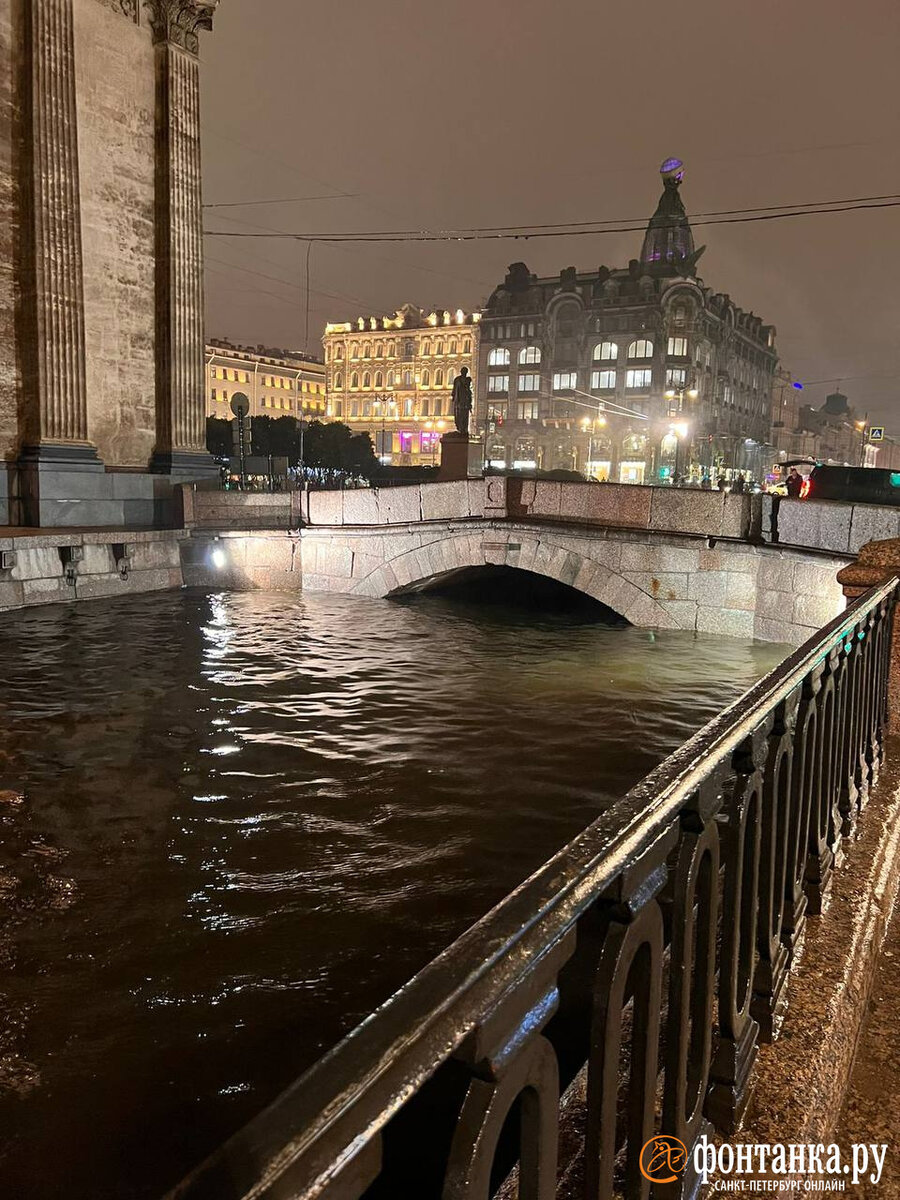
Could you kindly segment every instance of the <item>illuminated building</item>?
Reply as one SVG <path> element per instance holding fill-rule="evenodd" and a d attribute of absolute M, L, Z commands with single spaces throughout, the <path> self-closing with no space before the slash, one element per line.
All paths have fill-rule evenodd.
<path fill-rule="evenodd" d="M 369 432 L 379 458 L 394 465 L 436 465 L 440 459 L 440 436 L 452 429 L 452 383 L 464 365 L 476 377 L 480 314 L 445 310 L 427 312 L 407 303 L 392 316 L 362 317 L 353 322 L 329 323 L 323 336 L 329 418 L 345 422 L 356 432 Z"/>
<path fill-rule="evenodd" d="M 223 340 L 211 340 L 205 347 L 206 375 L 206 415 L 231 420 L 230 402 L 235 393 L 244 393 L 250 399 L 250 416 L 291 416 L 315 420 L 326 420 L 325 368 L 323 363 L 300 354 L 282 350 L 235 345 Z"/>
<path fill-rule="evenodd" d="M 536 277 L 524 263 L 513 263 L 503 283 L 493 292 L 482 314 L 476 412 L 479 431 L 486 431 L 488 458 L 493 465 L 576 470 L 597 478 L 639 483 L 665 481 L 679 472 L 696 480 L 704 473 L 743 470 L 761 476 L 773 452 L 769 444 L 773 374 L 777 363 L 774 328 L 705 285 L 695 272 L 699 254 L 679 192 L 683 171 L 677 159 L 663 164 L 664 191 L 647 228 L 640 257 L 623 269 L 563 270 L 557 277 Z"/>

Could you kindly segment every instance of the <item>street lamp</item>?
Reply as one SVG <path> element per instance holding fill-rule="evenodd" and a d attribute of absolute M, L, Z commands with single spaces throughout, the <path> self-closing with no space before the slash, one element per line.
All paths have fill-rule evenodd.
<path fill-rule="evenodd" d="M 386 429 L 386 422 L 389 409 L 392 416 L 396 405 L 396 400 L 390 399 L 383 395 L 375 400 L 381 414 L 381 434 L 380 459 L 383 464 L 386 464 L 393 456 L 385 451 Z M 393 442 L 393 431 L 392 433 L 392 444 Z"/>
<path fill-rule="evenodd" d="M 665 391 L 664 395 L 668 402 L 668 417 L 678 416 L 683 410 L 685 397 L 694 402 L 699 396 L 699 389 L 682 385 L 677 387 L 671 387 Z M 689 430 L 688 424 L 683 422 L 672 427 L 672 432 L 676 433 L 676 450 L 675 475 L 676 481 L 680 473 L 679 464 L 681 441 L 687 438 Z"/>
<path fill-rule="evenodd" d="M 582 430 L 588 434 L 588 449 L 586 465 L 587 469 L 586 474 L 590 472 L 591 464 L 593 461 L 593 444 L 594 430 L 596 426 L 604 427 L 607 423 L 605 416 L 602 416 L 598 407 L 598 414 L 593 418 L 586 416 L 581 420 Z"/>
<path fill-rule="evenodd" d="M 685 422 L 679 422 L 670 426 L 670 433 L 676 438 L 674 473 L 674 482 L 677 483 L 681 473 L 681 451 L 682 445 L 689 435 L 689 425 Z"/>

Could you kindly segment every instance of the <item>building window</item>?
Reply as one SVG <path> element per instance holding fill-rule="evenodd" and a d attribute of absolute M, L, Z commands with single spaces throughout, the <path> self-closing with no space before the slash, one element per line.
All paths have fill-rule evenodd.
<path fill-rule="evenodd" d="M 529 364 L 539 364 L 541 361 L 541 351 L 539 347 L 535 346 L 526 346 L 521 349 L 518 356 L 518 361 L 520 365 Z"/>
<path fill-rule="evenodd" d="M 443 385 L 444 374 L 442 369 L 438 369 L 435 374 L 435 386 L 438 387 L 444 386 Z"/>
<path fill-rule="evenodd" d="M 669 337 L 667 347 L 667 355 L 677 357 L 685 357 L 688 353 L 688 345 L 686 337 Z"/>
<path fill-rule="evenodd" d="M 470 354 L 472 348 L 471 339 L 467 338 L 462 341 L 462 354 Z"/>
<path fill-rule="evenodd" d="M 666 373 L 666 383 L 667 387 L 684 387 L 686 383 L 686 368 L 667 368 Z"/>
<path fill-rule="evenodd" d="M 211 397 L 213 401 L 217 400 L 217 390 L 218 389 L 214 388 L 211 391 Z"/>
<path fill-rule="evenodd" d="M 411 398 L 407 398 L 404 402 L 404 417 L 409 418 L 413 416 L 413 401 Z"/>
<path fill-rule="evenodd" d="M 648 339 L 638 339 L 630 344 L 628 348 L 627 355 L 628 359 L 641 358 L 648 358 L 652 357 L 654 350 L 653 343 Z"/>
<path fill-rule="evenodd" d="M 616 370 L 593 370 L 591 378 L 591 386 L 593 390 L 608 389 L 614 389 L 616 386 Z"/>
<path fill-rule="evenodd" d="M 491 367 L 503 367 L 510 365 L 510 353 L 508 349 L 500 347 L 494 347 L 490 352 L 488 358 L 488 365 Z"/>
<path fill-rule="evenodd" d="M 412 376 L 410 370 L 405 370 L 403 373 L 403 387 L 407 388 L 411 387 L 412 383 Z"/>
<path fill-rule="evenodd" d="M 334 385 L 335 389 L 343 389 L 343 377 L 341 372 L 337 372 L 334 377 Z"/>
<path fill-rule="evenodd" d="M 577 388 L 577 372 L 573 371 L 565 371 L 563 372 L 555 372 L 553 375 L 553 391 L 569 390 Z"/>
<path fill-rule="evenodd" d="M 355 360 L 359 358 L 359 352 L 358 345 L 354 343 L 351 347 L 351 358 Z"/>
<path fill-rule="evenodd" d="M 363 376 L 363 389 L 371 389 L 371 376 L 369 372 L 365 372 Z"/>
<path fill-rule="evenodd" d="M 443 341 L 438 341 L 436 345 L 436 355 L 444 355 L 444 345 Z"/>
<path fill-rule="evenodd" d="M 539 415 L 539 402 L 535 400 L 530 401 L 520 401 L 517 405 L 517 419 L 521 421 L 533 420 L 537 420 Z"/>
<path fill-rule="evenodd" d="M 359 385 L 359 376 L 355 371 L 351 376 L 350 385 L 351 389 L 358 389 Z"/>
<path fill-rule="evenodd" d="M 395 383 L 395 376 L 393 371 L 390 371 L 387 376 L 387 388 L 393 388 Z"/>
<path fill-rule="evenodd" d="M 518 391 L 521 395 L 523 393 L 538 392 L 540 389 L 540 375 L 531 373 L 525 374 L 520 373 L 518 377 Z"/>
<path fill-rule="evenodd" d="M 650 387 L 652 378 L 652 371 L 646 368 L 644 369 L 631 369 L 626 371 L 626 388 L 631 389 L 646 389 Z"/>
<path fill-rule="evenodd" d="M 382 371 L 377 371 L 375 377 L 375 385 L 376 389 L 380 389 L 384 386 L 383 381 L 384 377 Z"/>
<path fill-rule="evenodd" d="M 426 368 L 422 373 L 421 381 L 423 387 L 430 387 L 430 371 Z"/>
<path fill-rule="evenodd" d="M 488 393 L 508 393 L 509 385 L 509 375 L 493 375 L 488 377 Z"/>
<path fill-rule="evenodd" d="M 456 338 L 450 340 L 449 345 L 449 354 L 454 355 L 458 354 L 458 344 Z"/>
<path fill-rule="evenodd" d="M 616 343 L 609 341 L 604 341 L 595 345 L 593 352 L 593 357 L 594 361 L 605 361 L 616 360 L 618 356 L 618 347 Z"/>

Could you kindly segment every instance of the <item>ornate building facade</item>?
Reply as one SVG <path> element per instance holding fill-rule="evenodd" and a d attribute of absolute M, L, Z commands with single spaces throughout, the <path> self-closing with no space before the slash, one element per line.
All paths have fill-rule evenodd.
<path fill-rule="evenodd" d="M 172 485 L 214 469 L 205 449 L 199 53 L 201 32 L 210 28 L 217 0 L 0 0 L 0 452 L 0 522 L 36 525 L 151 525 L 171 505 Z"/>
<path fill-rule="evenodd" d="M 451 396 L 453 381 L 465 365 L 474 377 L 477 373 L 480 314 L 446 310 L 427 312 L 407 303 L 392 316 L 358 318 L 355 322 L 328 323 L 323 340 L 325 359 L 328 415 L 346 423 L 356 432 L 368 432 L 382 462 L 403 466 L 436 465 L 440 460 L 440 437 L 453 428 Z"/>
<path fill-rule="evenodd" d="M 206 344 L 206 415 L 228 420 L 232 419 L 230 402 L 235 393 L 243 393 L 250 401 L 249 416 L 292 417 L 309 420 L 326 420 L 326 396 L 324 364 L 305 355 L 272 348 L 235 345 L 225 340 L 212 340 Z"/>
<path fill-rule="evenodd" d="M 682 163 L 670 159 L 663 166 L 664 191 L 645 234 L 641 255 L 625 268 L 564 269 L 558 277 L 536 277 L 524 263 L 513 263 L 503 283 L 492 294 L 482 314 L 477 396 L 477 426 L 486 438 L 488 460 L 497 467 L 577 470 L 595 478 L 640 483 L 742 470 L 761 476 L 771 455 L 770 434 L 772 381 L 777 362 L 774 328 L 702 283 L 695 266 L 704 248 L 696 249 L 680 194 Z"/>

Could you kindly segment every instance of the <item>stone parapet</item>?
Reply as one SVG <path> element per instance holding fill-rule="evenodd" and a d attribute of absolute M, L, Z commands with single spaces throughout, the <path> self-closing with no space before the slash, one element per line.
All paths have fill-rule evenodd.
<path fill-rule="evenodd" d="M 861 548 L 857 560 L 840 570 L 837 577 L 846 598 L 852 599 L 900 574 L 900 537 L 869 542 Z M 900 727 L 900 622 L 895 615 L 892 634 L 888 702 L 889 719 L 892 731 L 896 733 Z"/>

